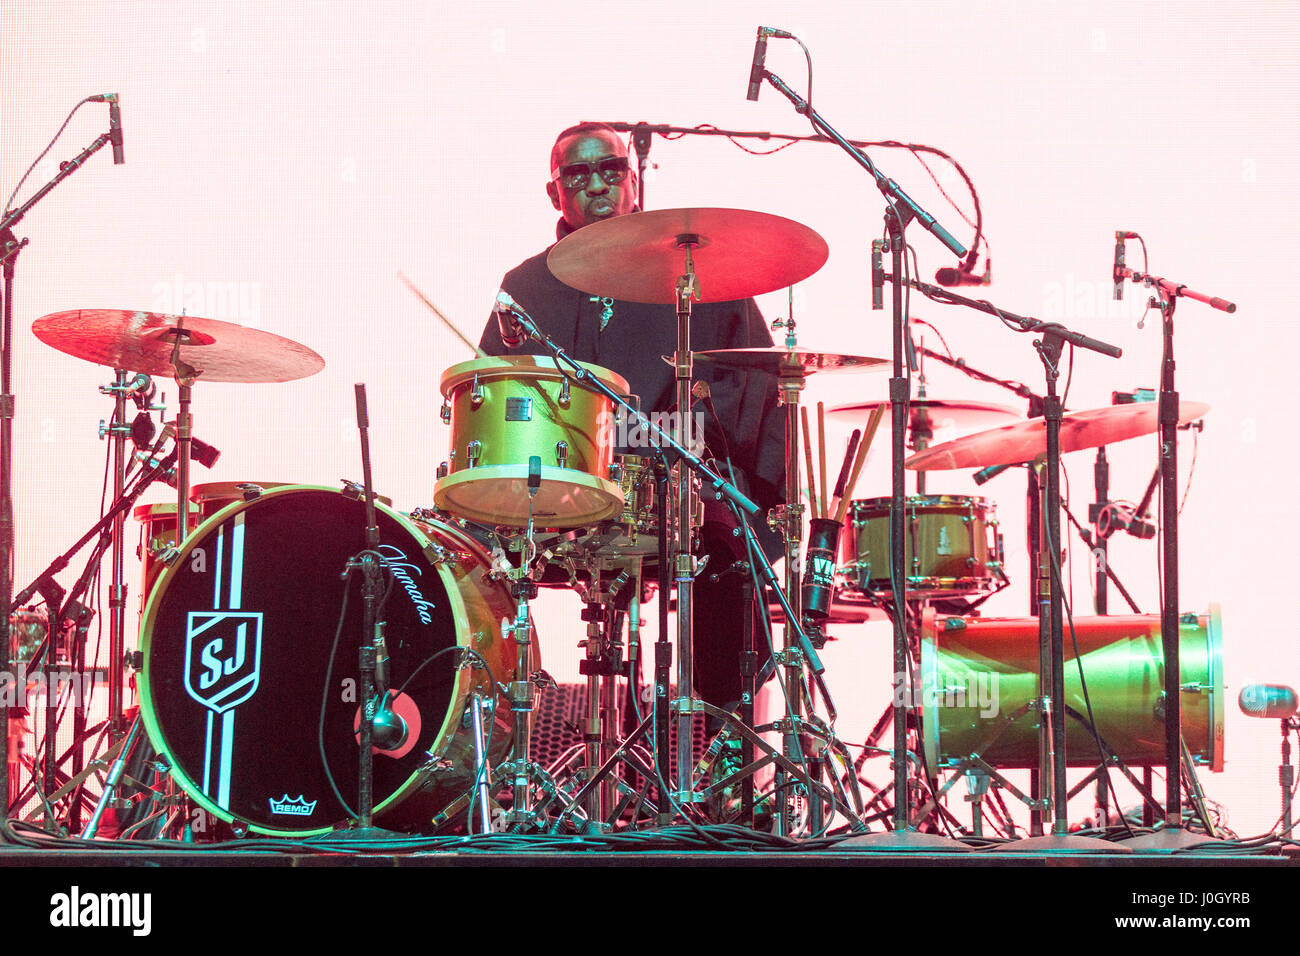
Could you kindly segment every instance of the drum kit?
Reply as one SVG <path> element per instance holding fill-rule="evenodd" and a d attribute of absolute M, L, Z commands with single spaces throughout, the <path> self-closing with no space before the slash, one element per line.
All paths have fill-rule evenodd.
<path fill-rule="evenodd" d="M 863 424 L 828 495 L 822 414 L 820 497 L 801 395 L 811 375 L 868 373 L 888 367 L 885 359 L 813 351 L 799 347 L 792 315 L 781 346 L 691 352 L 691 303 L 735 300 L 793 286 L 826 262 L 827 244 L 809 228 L 782 218 L 743 210 L 687 209 L 631 214 L 583 228 L 555 245 L 547 264 L 562 282 L 595 295 L 675 307 L 679 328 L 674 364 L 678 408 L 692 406 L 693 361 L 773 375 L 784 411 L 786 499 L 766 520 L 783 538 L 785 569 L 779 581 L 747 527 L 757 508 L 712 466 L 639 411 L 621 375 L 565 356 L 524 309 L 503 294 L 497 310 L 551 354 L 476 358 L 449 367 L 439 381 L 450 448 L 432 491 L 433 507 L 402 514 L 370 488 L 365 428 L 366 485 L 339 488 L 269 481 L 190 483 L 190 463 L 210 450 L 194 437 L 191 390 L 200 382 L 278 383 L 313 375 L 325 361 L 300 343 L 227 322 L 146 312 L 82 310 L 46 315 L 32 329 L 48 346 L 111 369 L 114 507 L 77 546 L 98 538 L 91 565 L 112 549 L 109 738 L 115 760 L 84 836 L 94 836 L 106 809 L 130 806 L 115 790 L 141 729 L 180 793 L 167 798 L 204 809 L 233 830 L 305 838 L 356 824 L 352 780 L 370 780 L 375 820 L 390 829 L 547 830 L 642 826 L 708 818 L 721 793 L 743 787 L 742 820 L 754 825 L 757 773 L 772 772 L 773 825 L 780 834 L 823 833 L 836 816 L 861 833 L 887 792 L 864 804 L 857 765 L 833 731 L 835 713 L 817 653 L 829 629 L 865 606 L 906 620 L 920 696 L 907 727 L 937 800 L 964 774 L 985 774 L 1019 794 L 997 771 L 1035 767 L 1040 754 L 1038 620 L 980 618 L 975 607 L 1010 584 L 995 504 L 987 498 L 926 492 L 928 472 L 1036 463 L 1046 448 L 1045 422 L 987 402 L 926 398 L 910 399 L 904 424 L 918 492 L 904 500 L 904 589 L 891 585 L 891 498 L 854 498 L 856 479 L 890 403 L 862 402 L 829 409 L 831 418 Z M 746 540 L 754 591 L 776 602 L 758 632 L 782 628 L 774 659 L 786 712 L 772 725 L 755 727 L 752 673 L 743 709 L 730 713 L 693 696 L 691 611 L 704 497 L 728 503 Z M 1116 761 L 1147 768 L 1161 761 L 1160 618 L 1138 615 L 1074 619 L 1078 664 L 1087 666 L 1091 701 L 1068 679 L 1069 754 L 1079 767 Z M 547 686 L 529 608 L 540 587 L 571 588 L 584 602 L 588 707 L 581 744 L 550 768 L 531 759 L 528 731 L 539 687 Z M 1183 715 L 1190 754 L 1218 771 L 1223 763 L 1222 633 L 1217 609 L 1183 618 Z M 1061 451 L 1091 449 L 1157 431 L 1156 406 L 1148 402 L 1066 413 L 1060 424 Z M 45 596 L 49 612 L 15 611 L 11 655 L 52 665 L 54 653 L 39 646 L 65 628 L 85 586 L 66 596 L 49 587 L 67 555 L 14 601 Z M 640 608 L 657 579 L 661 605 L 651 707 L 629 691 L 634 721 L 620 714 L 619 680 L 631 687 L 643 661 Z M 136 654 L 127 654 L 123 527 L 129 510 L 141 528 L 141 621 Z M 710 771 L 721 745 L 694 750 L 694 719 L 702 713 L 723 722 L 722 737 L 742 742 L 742 763 L 723 779 Z M 370 553 L 388 582 L 379 602 L 349 605 L 349 572 L 359 554 Z M 152 376 L 172 377 L 180 387 L 180 413 L 157 434 L 150 421 Z M 620 454 L 613 439 L 617 415 L 628 415 L 655 437 L 643 454 Z M 119 661 L 138 669 L 139 718 L 127 728 Z M 175 484 L 175 502 L 134 504 L 153 480 Z M 677 604 L 675 681 L 667 649 L 669 597 Z M 377 676 L 373 696 L 353 676 L 370 654 Z M 1208 406 L 1182 401 L 1180 423 L 1201 419 Z M 38 783 L 48 793 L 65 781 L 51 763 Z M 941 425 L 969 434 L 932 446 Z M 1106 759 L 1086 756 L 1097 739 Z M 80 801 L 67 818 L 80 825 Z"/>

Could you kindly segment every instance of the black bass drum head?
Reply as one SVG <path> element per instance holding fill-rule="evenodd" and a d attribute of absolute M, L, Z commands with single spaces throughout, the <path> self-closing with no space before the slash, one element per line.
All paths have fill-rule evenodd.
<path fill-rule="evenodd" d="M 346 563 L 365 546 L 365 504 L 334 490 L 288 486 L 222 509 L 192 533 L 152 594 L 142 627 L 143 675 L 141 709 L 147 733 L 182 788 L 217 818 L 261 832 L 302 836 L 326 832 L 351 818 L 334 789 L 354 812 L 358 803 L 359 649 L 363 609 L 361 572 L 341 580 Z M 455 726 L 460 715 L 448 713 L 456 697 L 458 653 L 434 654 L 458 644 L 457 620 L 464 620 L 462 600 L 441 566 L 430 561 L 431 542 L 417 524 L 376 503 L 381 552 L 394 581 L 383 608 L 393 687 L 406 683 L 399 708 L 412 722 L 410 738 L 399 750 L 375 752 L 373 792 L 376 816 L 419 787 L 421 768 Z M 324 756 L 318 740 L 323 704 Z"/>

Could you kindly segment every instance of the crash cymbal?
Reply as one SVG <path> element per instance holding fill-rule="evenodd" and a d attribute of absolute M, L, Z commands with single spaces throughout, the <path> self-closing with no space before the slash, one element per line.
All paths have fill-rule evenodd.
<path fill-rule="evenodd" d="M 927 419 L 932 430 L 945 427 L 953 427 L 963 430 L 986 427 L 995 422 L 1023 418 L 1022 414 L 1011 407 L 982 402 L 956 401 L 937 399 L 914 399 L 909 401 L 909 426 L 914 429 Z M 892 405 L 887 401 L 843 404 L 827 410 L 828 416 L 860 422 L 866 419 L 876 407 L 883 407 L 883 416 L 891 416 Z M 887 433 L 890 429 L 890 423 L 882 417 L 881 426 Z"/>
<path fill-rule="evenodd" d="M 1046 426 L 1043 419 L 1037 418 L 1015 424 L 981 432 L 932 447 L 907 459 L 905 467 L 920 471 L 974 468 L 1030 461 L 1046 451 Z M 1098 408 L 1067 413 L 1061 422 L 1060 443 L 1062 453 L 1102 446 L 1156 432 L 1159 426 L 1157 402 L 1146 402 Z M 1183 424 L 1202 418 L 1211 407 L 1200 402 L 1180 401 L 1179 422 Z"/>
<path fill-rule="evenodd" d="M 889 360 L 881 358 L 820 352 L 802 348 L 789 349 L 783 346 L 713 350 L 694 352 L 695 358 L 725 367 L 746 370 L 755 370 L 778 374 L 785 370 L 800 369 L 804 375 L 826 371 L 870 371 L 883 368 L 889 364 Z"/>
<path fill-rule="evenodd" d="M 45 315 L 33 322 L 32 332 L 46 344 L 81 359 L 113 368 L 165 377 L 174 376 L 175 370 L 171 361 L 178 323 L 188 335 L 179 348 L 179 359 L 199 370 L 199 382 L 284 382 L 309 376 L 323 369 L 325 362 L 316 352 L 290 339 L 225 321 L 138 311 L 116 310 L 72 310 Z"/>
<path fill-rule="evenodd" d="M 681 208 L 627 214 L 588 225 L 561 240 L 551 249 L 546 262 L 552 273 L 563 282 L 588 293 L 629 302 L 675 305 L 677 279 L 685 270 L 685 245 L 689 243 L 700 290 L 695 302 L 717 302 L 738 300 L 784 288 L 813 275 L 828 259 L 828 245 L 816 231 L 790 219 L 756 211 L 721 208 Z"/>

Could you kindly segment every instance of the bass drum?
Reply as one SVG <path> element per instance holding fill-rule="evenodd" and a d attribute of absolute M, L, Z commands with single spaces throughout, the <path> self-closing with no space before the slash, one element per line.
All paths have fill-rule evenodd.
<path fill-rule="evenodd" d="M 923 614 L 921 634 L 921 702 L 926 760 L 932 772 L 977 755 L 996 768 L 1026 768 L 1038 765 L 1038 717 L 1027 706 L 1037 697 L 1038 619 L 987 619 L 937 616 L 931 609 Z M 1132 766 L 1158 766 L 1164 762 L 1163 682 L 1164 674 L 1160 616 L 1154 615 L 1075 617 L 1073 624 L 1098 734 L 1118 757 Z M 1180 617 L 1180 663 L 1182 728 L 1187 747 L 1197 761 L 1220 773 L 1224 765 L 1224 694 L 1221 614 L 1213 603 L 1206 615 L 1185 614 Z M 1099 762 L 1097 746 L 1090 729 L 1068 625 L 1065 634 L 1065 701 L 1068 708 L 1066 723 L 1067 760 L 1070 766 L 1096 766 Z"/>
<path fill-rule="evenodd" d="M 359 573 L 349 585 L 340 578 L 346 562 L 365 546 L 365 503 L 332 489 L 288 485 L 226 506 L 198 527 L 160 579 L 145 611 L 141 640 L 144 662 L 140 707 L 148 735 L 182 789 L 218 819 L 262 833 L 303 837 L 327 832 L 350 819 L 333 788 L 355 809 L 358 773 L 358 656 L 363 606 Z M 427 830 L 434 815 L 471 788 L 475 777 L 473 740 L 461 720 L 475 691 L 496 700 L 495 720 L 488 725 L 490 759 L 497 763 L 508 754 L 512 733 L 511 708 L 494 683 L 512 679 L 515 647 L 502 637 L 502 624 L 513 621 L 517 609 L 504 584 L 488 578 L 489 559 L 475 542 L 458 529 L 438 522 L 408 519 L 377 502 L 380 551 L 394 581 L 383 610 L 391 687 L 401 690 L 394 708 L 408 721 L 409 738 L 398 750 L 375 751 L 373 792 L 376 824 L 396 829 Z M 486 662 L 461 669 L 457 647 L 474 649 Z M 324 756 L 318 738 L 323 706 Z"/>

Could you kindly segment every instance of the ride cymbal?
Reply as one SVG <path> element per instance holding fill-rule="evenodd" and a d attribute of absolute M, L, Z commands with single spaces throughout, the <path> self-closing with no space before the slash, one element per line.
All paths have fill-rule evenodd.
<path fill-rule="evenodd" d="M 721 208 L 681 208 L 627 214 L 588 225 L 559 241 L 548 254 L 547 266 L 560 281 L 591 294 L 638 303 L 675 304 L 677 280 L 684 272 L 688 245 L 699 284 L 698 302 L 722 302 L 748 298 L 786 287 L 813 275 L 828 259 L 828 245 L 817 232 L 793 220 L 757 211 Z"/>

